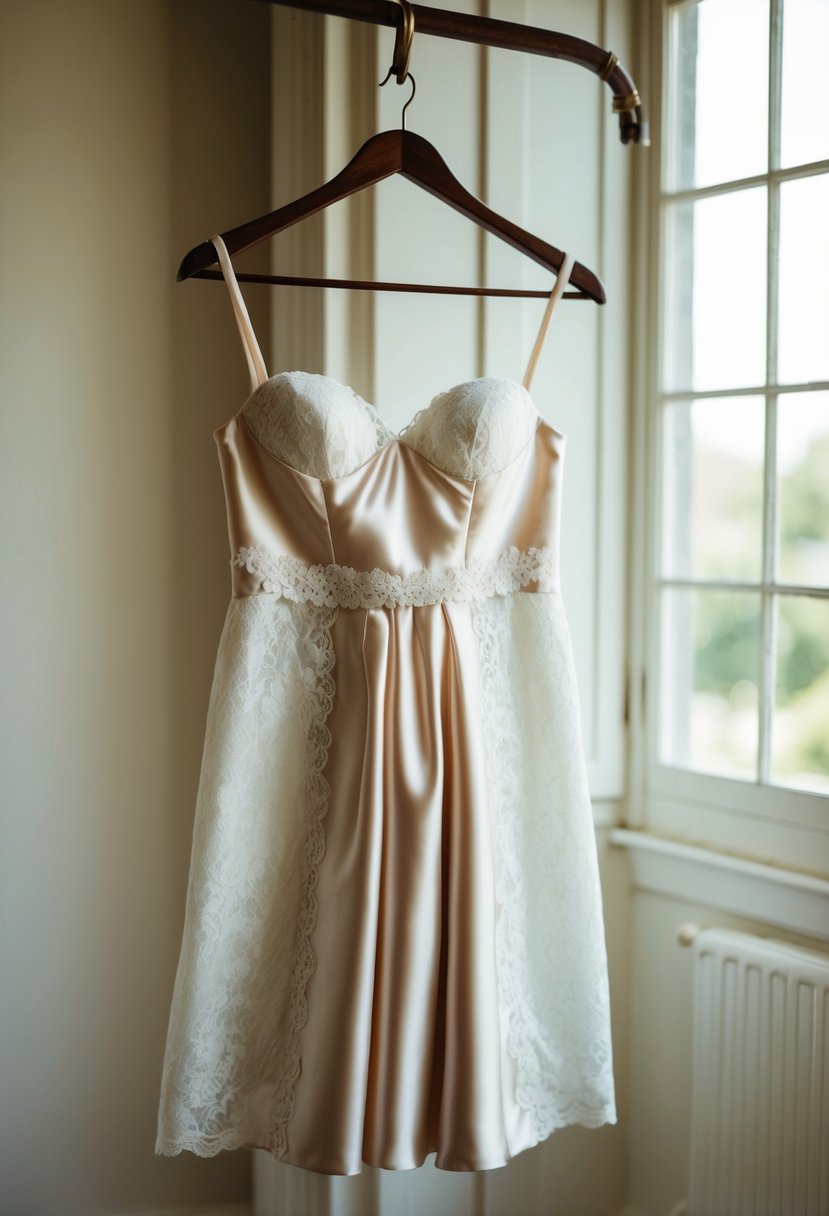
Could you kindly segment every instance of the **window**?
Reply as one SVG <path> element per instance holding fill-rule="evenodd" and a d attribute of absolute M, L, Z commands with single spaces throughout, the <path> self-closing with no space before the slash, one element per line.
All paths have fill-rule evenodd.
<path fill-rule="evenodd" d="M 829 128 L 825 108 L 825 49 L 829 44 L 829 0 L 666 0 L 662 47 L 663 114 L 659 192 L 658 337 L 653 378 L 654 485 L 658 493 L 651 567 L 653 639 L 650 660 L 649 786 L 653 795 L 829 828 L 829 456 Z"/>

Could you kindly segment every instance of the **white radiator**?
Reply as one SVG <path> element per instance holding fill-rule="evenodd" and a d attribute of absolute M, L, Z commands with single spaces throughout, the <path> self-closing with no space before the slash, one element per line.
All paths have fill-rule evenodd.
<path fill-rule="evenodd" d="M 679 936 L 694 949 L 693 1071 L 689 1216 L 829 1216 L 829 956 L 780 942 L 720 929 L 708 929 Z"/>

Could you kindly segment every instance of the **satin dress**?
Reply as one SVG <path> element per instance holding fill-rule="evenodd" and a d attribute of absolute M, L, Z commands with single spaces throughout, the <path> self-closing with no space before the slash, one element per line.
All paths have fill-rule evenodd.
<path fill-rule="evenodd" d="M 212 1155 L 223 1149 L 260 1148 L 287 1162 L 324 1174 L 358 1174 L 364 1164 L 394 1170 L 417 1168 L 433 1152 L 437 1168 L 468 1171 L 497 1168 L 568 1123 L 593 1127 L 616 1121 L 602 901 L 570 638 L 559 583 L 559 532 L 565 438 L 535 408 L 527 386 L 550 315 L 573 266 L 569 255 L 555 281 L 525 382 L 480 377 L 437 396 L 397 435 L 355 391 L 326 376 L 294 371 L 268 376 L 225 245 L 215 238 L 251 373 L 251 395 L 215 434 L 227 507 L 232 590 L 215 663 L 196 806 L 183 932 L 164 1055 L 155 1153 Z"/>

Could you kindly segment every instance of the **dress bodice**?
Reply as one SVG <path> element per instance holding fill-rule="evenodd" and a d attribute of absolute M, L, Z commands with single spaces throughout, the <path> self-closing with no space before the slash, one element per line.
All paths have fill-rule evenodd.
<path fill-rule="evenodd" d="M 378 411 L 351 389 L 326 376 L 287 371 L 267 379 L 254 390 L 236 415 L 215 431 L 227 503 L 229 539 L 233 556 L 257 551 L 259 562 L 247 560 L 233 566 L 233 595 L 253 594 L 262 588 L 261 555 L 362 572 L 378 571 L 400 576 L 488 568 L 510 550 L 546 550 L 545 565 L 523 584 L 557 587 L 557 559 L 565 437 L 539 415 L 526 388 L 512 380 L 487 377 L 460 384 L 434 398 L 398 435 L 385 425 Z"/>

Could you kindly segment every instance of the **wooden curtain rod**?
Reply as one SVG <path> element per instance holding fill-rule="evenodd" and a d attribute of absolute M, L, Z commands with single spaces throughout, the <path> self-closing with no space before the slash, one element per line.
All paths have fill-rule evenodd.
<path fill-rule="evenodd" d="M 590 70 L 607 82 L 613 93 L 612 111 L 619 114 L 621 142 L 649 146 L 648 125 L 634 81 L 614 53 L 574 36 L 523 24 L 413 4 L 416 34 L 426 34 L 565 60 Z M 267 0 L 267 2 L 328 15 L 342 17 L 396 28 L 403 20 L 403 10 L 394 0 Z"/>

